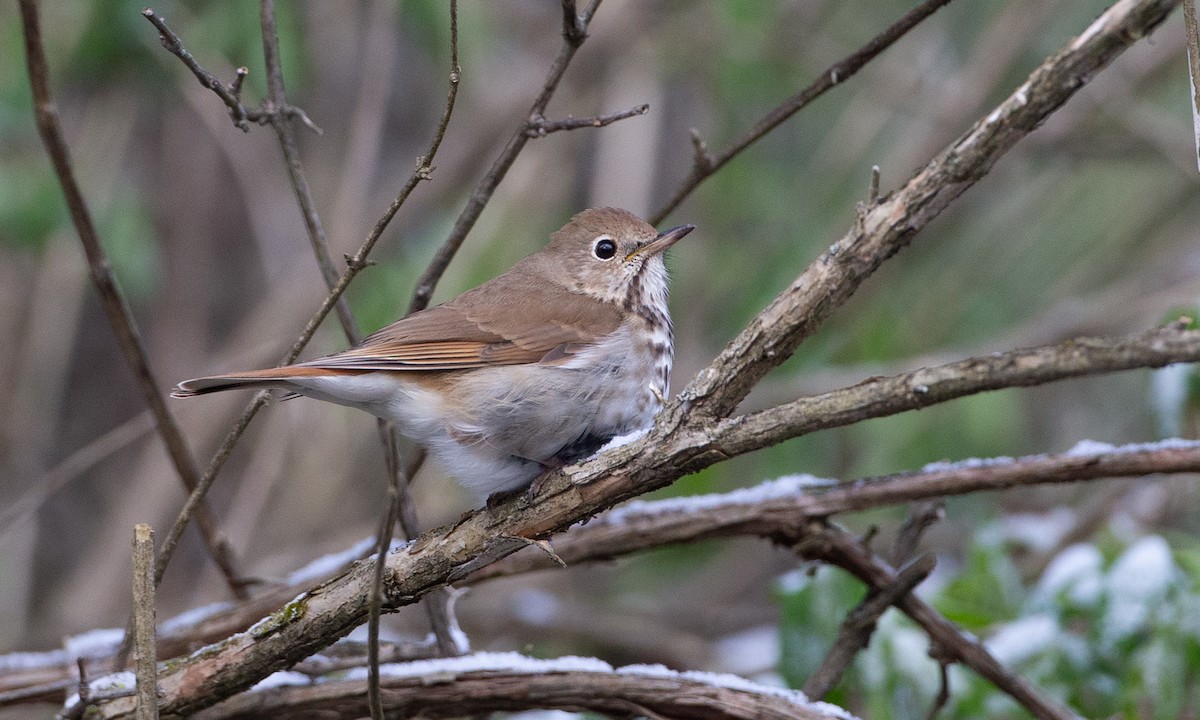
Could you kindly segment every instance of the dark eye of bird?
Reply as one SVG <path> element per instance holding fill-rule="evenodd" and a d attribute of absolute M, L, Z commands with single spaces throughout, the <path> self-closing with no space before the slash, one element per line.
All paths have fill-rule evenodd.
<path fill-rule="evenodd" d="M 616 243 L 611 239 L 607 237 L 599 237 L 594 246 L 594 253 L 597 258 L 604 260 L 608 260 L 615 256 L 617 248 Z"/>

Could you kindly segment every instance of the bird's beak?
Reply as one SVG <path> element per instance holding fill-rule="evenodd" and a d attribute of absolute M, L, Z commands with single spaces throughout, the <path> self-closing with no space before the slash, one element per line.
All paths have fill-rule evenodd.
<path fill-rule="evenodd" d="M 651 256 L 665 251 L 695 228 L 693 224 L 686 224 L 669 229 L 661 233 L 653 240 L 635 250 L 626 257 L 626 261 L 630 260 L 639 255 Z"/>

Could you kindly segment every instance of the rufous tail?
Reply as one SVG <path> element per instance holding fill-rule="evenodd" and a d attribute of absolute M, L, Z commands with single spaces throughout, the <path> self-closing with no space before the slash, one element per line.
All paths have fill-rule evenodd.
<path fill-rule="evenodd" d="M 216 392 L 235 389 L 270 388 L 292 389 L 291 380 L 295 378 L 347 374 L 346 371 L 321 368 L 294 366 L 239 372 L 226 375 L 212 376 L 190 379 L 179 383 L 171 393 L 172 398 L 186 398 Z"/>

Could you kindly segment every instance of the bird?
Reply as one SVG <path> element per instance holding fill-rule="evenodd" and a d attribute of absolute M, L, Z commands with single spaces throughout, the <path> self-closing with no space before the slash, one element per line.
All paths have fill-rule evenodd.
<path fill-rule="evenodd" d="M 379 330 L 348 350 L 287 366 L 201 377 L 180 382 L 171 395 L 180 399 L 238 388 L 268 388 L 358 408 L 395 423 L 399 432 L 426 448 L 475 500 L 500 498 L 529 486 L 541 476 L 592 455 L 613 438 L 648 428 L 667 397 L 674 352 L 674 334 L 668 308 L 668 279 L 663 253 L 695 228 L 689 223 L 661 232 L 631 212 L 614 208 L 591 208 L 578 213 L 541 248 L 495 278 L 444 303 L 411 314 Z"/>

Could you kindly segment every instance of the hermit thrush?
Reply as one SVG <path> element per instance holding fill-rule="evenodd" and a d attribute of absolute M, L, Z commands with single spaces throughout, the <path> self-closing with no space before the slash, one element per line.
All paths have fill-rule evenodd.
<path fill-rule="evenodd" d="M 411 315 L 389 325 L 348 351 L 284 367 L 193 379 L 180 383 L 172 395 L 179 398 L 235 388 L 269 387 L 354 407 L 395 422 L 400 432 L 428 448 L 464 487 L 480 497 L 521 488 L 546 471 L 589 456 L 613 437 L 647 427 L 666 396 L 673 355 L 673 333 L 667 305 L 667 276 L 662 253 L 695 227 L 686 224 L 659 234 L 652 226 L 625 210 L 603 208 L 584 210 L 551 237 L 550 243 L 496 278 L 445 303 Z"/>

